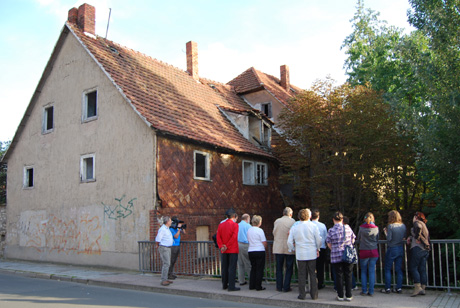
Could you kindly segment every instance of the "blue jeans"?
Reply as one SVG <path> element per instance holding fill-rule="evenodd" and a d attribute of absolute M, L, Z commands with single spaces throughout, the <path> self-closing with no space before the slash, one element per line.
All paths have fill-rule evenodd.
<path fill-rule="evenodd" d="M 365 293 L 374 294 L 375 276 L 375 271 L 376 263 L 378 258 L 376 257 L 374 258 L 370 258 L 360 259 L 361 272 L 362 292 Z M 369 283 L 368 292 L 367 289 L 367 284 Z"/>
<path fill-rule="evenodd" d="M 413 283 L 421 283 L 422 285 L 426 285 L 427 281 L 426 264 L 429 253 L 430 252 L 419 247 L 416 246 L 411 249 L 410 266 L 410 270 L 412 275 Z"/>
<path fill-rule="evenodd" d="M 281 254 L 275 254 L 276 262 L 276 287 L 278 291 L 289 291 L 290 289 L 291 280 L 293 272 L 293 267 L 295 259 L 295 255 Z M 286 262 L 286 271 L 283 280 L 283 272 L 284 262 Z"/>
<path fill-rule="evenodd" d="M 388 247 L 386 252 L 385 259 L 384 271 L 385 275 L 385 289 L 391 289 L 391 271 L 394 262 L 396 277 L 396 289 L 402 289 L 403 274 L 402 267 L 402 263 L 404 255 L 404 250 L 403 246 L 397 246 L 395 247 Z"/>

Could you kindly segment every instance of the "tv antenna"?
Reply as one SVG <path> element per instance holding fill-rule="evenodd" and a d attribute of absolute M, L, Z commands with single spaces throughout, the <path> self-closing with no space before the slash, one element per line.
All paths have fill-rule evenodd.
<path fill-rule="evenodd" d="M 109 8 L 109 14 L 107 26 L 106 32 L 105 39 L 107 39 L 107 35 L 108 33 L 110 20 L 111 14 L 111 8 Z"/>

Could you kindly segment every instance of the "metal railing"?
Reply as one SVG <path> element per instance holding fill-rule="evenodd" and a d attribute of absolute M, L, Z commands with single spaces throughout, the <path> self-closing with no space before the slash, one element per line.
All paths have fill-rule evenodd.
<path fill-rule="evenodd" d="M 431 240 L 432 248 L 430 255 L 427 261 L 427 272 L 428 282 L 427 287 L 445 289 L 449 291 L 452 289 L 460 290 L 460 240 L 456 239 L 454 240 Z M 180 274 L 187 275 L 220 277 L 220 255 L 218 250 L 212 241 L 182 241 L 179 257 L 175 265 L 174 272 Z M 161 272 L 161 262 L 155 242 L 147 241 L 139 241 L 139 270 L 142 272 L 150 272 L 157 273 Z M 275 268 L 276 268 L 275 258 L 272 252 L 273 241 L 268 241 L 268 246 L 266 250 L 266 263 L 264 276 L 265 280 L 276 280 Z M 386 251 L 386 241 L 379 241 L 379 259 L 376 266 L 376 286 L 384 285 L 384 258 Z M 403 286 L 408 287 L 413 285 L 409 274 L 409 265 L 408 250 L 404 244 L 403 277 Z M 325 280 L 328 284 L 333 282 L 330 267 L 328 264 L 325 271 Z M 356 278 L 357 284 L 361 281 L 360 276 L 359 261 L 353 272 Z M 293 278 L 293 282 L 297 282 L 297 273 L 295 269 Z M 393 267 L 392 284 L 395 284 L 395 273 Z"/>

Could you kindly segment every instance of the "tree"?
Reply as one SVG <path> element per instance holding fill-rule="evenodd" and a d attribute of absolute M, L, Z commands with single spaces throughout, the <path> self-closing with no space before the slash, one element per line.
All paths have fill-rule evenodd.
<path fill-rule="evenodd" d="M 330 80 L 318 82 L 311 91 L 305 91 L 290 102 L 290 108 L 281 113 L 279 124 L 283 131 L 283 137 L 290 141 L 290 146 L 280 150 L 284 169 L 288 171 L 284 177 L 295 182 L 295 191 L 301 195 L 309 195 L 311 199 L 311 206 L 318 207 L 324 212 L 340 210 L 356 222 L 360 222 L 365 212 L 370 211 L 380 213 L 400 198 L 401 188 L 395 185 L 395 181 L 403 172 L 408 177 L 415 177 L 413 157 L 409 140 L 399 135 L 396 128 L 396 121 L 391 112 L 391 108 L 383 102 L 382 94 L 366 86 L 351 87 L 347 84 L 335 88 Z M 292 155 L 293 149 L 299 155 Z"/>
<path fill-rule="evenodd" d="M 399 119 L 398 126 L 399 134 L 417 140 L 413 145 L 413 150 L 416 155 L 415 172 L 419 175 L 418 179 L 424 193 L 414 205 L 414 210 L 424 210 L 430 214 L 429 226 L 433 228 L 435 237 L 460 237 L 460 123 L 460 111 L 459 107 L 460 95 L 460 82 L 458 78 L 460 71 L 460 40 L 458 36 L 460 28 L 459 0 L 438 1 L 430 0 L 409 0 L 412 8 L 408 15 L 410 23 L 417 29 L 406 35 L 378 20 L 378 14 L 370 10 L 364 10 L 362 1 L 358 1 L 358 6 L 353 23 L 353 32 L 345 39 L 344 44 L 348 57 L 345 63 L 349 77 L 349 82 L 356 85 L 370 83 L 372 88 L 384 92 L 383 96 L 386 103 L 390 105 L 395 116 Z M 454 223 L 447 224 L 442 223 L 445 212 L 450 214 Z M 423 207 L 429 204 L 437 206 L 433 207 Z"/>
<path fill-rule="evenodd" d="M 0 163 L 0 204 L 6 203 L 6 183 L 7 169 L 7 165 L 4 163 Z M 10 143 L 10 141 L 4 142 L 0 141 L 0 159 L 2 158 L 6 151 Z"/>

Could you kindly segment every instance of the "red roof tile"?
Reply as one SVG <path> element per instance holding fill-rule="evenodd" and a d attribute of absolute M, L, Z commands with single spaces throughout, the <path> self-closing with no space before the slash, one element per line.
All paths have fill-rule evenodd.
<path fill-rule="evenodd" d="M 230 108 L 253 110 L 235 92 L 231 86 L 204 79 L 197 82 L 186 72 L 145 55 L 100 37 L 91 37 L 84 34 L 76 27 L 70 23 L 66 24 L 112 79 L 137 112 L 155 129 L 165 133 L 182 137 L 234 151 L 265 156 L 273 158 L 271 154 L 257 147 L 244 138 L 225 116 L 220 112 L 218 106 Z"/>
<path fill-rule="evenodd" d="M 268 91 L 274 95 L 278 100 L 286 106 L 290 105 L 289 104 L 289 100 L 297 94 L 303 90 L 291 84 L 289 92 L 280 85 L 280 80 L 274 76 L 266 74 L 257 70 L 253 66 L 241 74 L 229 82 L 228 81 L 228 85 L 234 86 L 235 90 L 238 94 L 242 94 L 247 93 L 258 91 L 264 89 Z"/>

